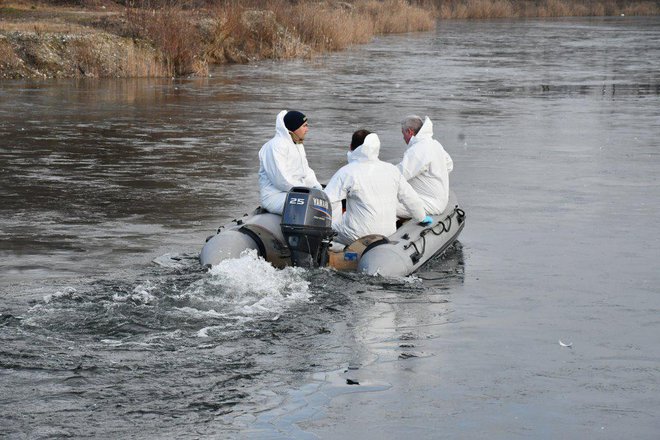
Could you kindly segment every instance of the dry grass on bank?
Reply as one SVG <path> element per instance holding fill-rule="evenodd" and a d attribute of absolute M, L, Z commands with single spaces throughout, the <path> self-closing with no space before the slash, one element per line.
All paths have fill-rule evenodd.
<path fill-rule="evenodd" d="M 0 78 L 43 77 L 155 77 L 171 75 L 171 71 L 162 61 L 162 54 L 151 45 L 127 37 L 120 32 L 111 32 L 106 29 L 106 23 L 114 23 L 117 29 L 123 8 L 118 6 L 81 8 L 69 5 L 17 1 L 11 2 L 0 0 Z"/>
<path fill-rule="evenodd" d="M 352 45 L 369 42 L 375 35 L 430 30 L 434 28 L 436 18 L 484 19 L 489 18 L 624 15 L 647 15 L 660 14 L 659 1 L 589 0 L 358 0 L 348 1 L 326 0 L 318 1 L 260 0 L 211 0 L 211 6 L 204 10 L 192 7 L 188 0 L 138 0 L 125 10 L 126 23 L 132 37 L 145 39 L 161 50 L 167 65 L 174 75 L 205 74 L 209 64 L 232 62 L 242 63 L 262 59 L 283 59 L 308 57 L 313 54 L 344 49 Z"/>
<path fill-rule="evenodd" d="M 145 7 L 137 8 L 127 7 L 124 14 L 125 22 L 125 31 L 132 39 L 142 39 L 148 41 L 163 54 L 165 69 L 173 75 L 182 75 L 194 73 L 200 75 L 206 74 L 208 66 L 202 55 L 204 48 L 203 38 L 196 25 L 200 20 L 193 12 L 184 10 L 178 4 L 169 4 L 162 7 L 157 10 L 150 8 L 145 3 Z"/>
<path fill-rule="evenodd" d="M 176 75 L 195 74 L 204 74 L 209 63 L 244 62 L 261 59 L 284 59 L 309 56 L 315 53 L 340 50 L 355 44 L 367 43 L 377 34 L 430 30 L 436 25 L 433 14 L 404 0 L 358 0 L 351 2 L 292 2 L 284 0 L 218 2 L 207 10 L 207 18 L 195 17 L 183 2 L 164 3 L 156 10 L 146 0 L 135 7 L 126 7 L 125 17 L 130 36 L 149 40 L 163 52 L 168 65 Z"/>
<path fill-rule="evenodd" d="M 261 59 L 284 59 L 309 57 L 316 53 L 341 50 L 355 44 L 366 43 L 379 34 L 433 30 L 436 19 L 481 19 L 492 18 L 626 15 L 660 15 L 660 1 L 638 0 L 117 0 L 0 0 L 0 77 L 120 76 L 124 77 L 206 75 L 209 65 L 219 63 L 243 63 Z"/>

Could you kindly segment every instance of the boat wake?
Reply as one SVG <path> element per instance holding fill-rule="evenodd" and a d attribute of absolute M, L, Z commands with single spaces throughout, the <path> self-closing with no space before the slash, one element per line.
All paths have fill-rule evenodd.
<path fill-rule="evenodd" d="M 111 278 L 82 280 L 78 283 L 53 285 L 41 290 L 30 303 L 0 311 L 0 343 L 0 367 L 16 372 L 0 390 L 23 389 L 21 398 L 45 419 L 54 414 L 67 426 L 101 398 L 111 398 L 115 405 L 100 416 L 105 430 L 117 437 L 126 437 L 127 419 L 172 438 L 207 419 L 209 429 L 220 429 L 259 411 L 277 407 L 301 378 L 312 372 L 333 371 L 345 364 L 364 366 L 387 356 L 367 350 L 364 335 L 373 335 L 386 346 L 398 338 L 398 331 L 414 335 L 414 327 L 390 324 L 386 318 L 400 308 L 420 305 L 416 312 L 399 318 L 422 316 L 428 308 L 436 319 L 449 313 L 445 292 L 426 285 L 419 277 L 387 278 L 324 269 L 276 268 L 251 251 L 205 270 L 193 254 L 162 255 L 153 266 L 130 274 L 118 273 Z M 8 411 L 10 436 L 24 430 L 21 407 Z M 93 437 L 89 427 L 81 424 L 70 435 L 79 437 Z M 157 426 L 144 421 L 144 414 L 159 414 Z M 426 327 L 418 332 L 425 341 L 436 334 Z M 393 358 L 402 355 L 397 343 L 386 354 Z M 27 384 L 42 383 L 37 393 Z M 438 275 L 447 264 L 439 261 Z M 379 334 L 369 332 L 377 323 Z M 360 386 L 371 383 L 363 376 Z"/>
<path fill-rule="evenodd" d="M 223 261 L 208 270 L 208 275 L 191 285 L 177 297 L 181 299 L 186 299 L 190 306 L 197 310 L 221 312 L 222 316 L 245 320 L 260 316 L 276 317 L 278 313 L 296 304 L 308 302 L 312 296 L 309 289 L 308 272 L 300 268 L 288 267 L 280 271 L 258 256 L 254 249 L 243 253 L 240 258 Z"/>

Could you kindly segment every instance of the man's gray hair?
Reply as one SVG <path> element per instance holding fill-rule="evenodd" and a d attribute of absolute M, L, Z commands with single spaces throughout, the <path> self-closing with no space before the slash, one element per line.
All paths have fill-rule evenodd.
<path fill-rule="evenodd" d="M 422 118 L 416 115 L 409 115 L 404 118 L 401 123 L 402 130 L 412 129 L 415 134 L 417 134 L 421 128 L 423 124 Z"/>

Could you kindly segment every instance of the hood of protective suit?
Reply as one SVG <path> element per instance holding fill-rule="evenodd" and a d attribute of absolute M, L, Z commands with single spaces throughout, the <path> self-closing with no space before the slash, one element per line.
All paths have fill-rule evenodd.
<path fill-rule="evenodd" d="M 287 139 L 293 143 L 293 141 L 290 136 L 289 131 L 286 127 L 284 121 L 284 117 L 288 112 L 288 110 L 283 110 L 277 115 L 276 120 L 276 136 L 283 137 Z"/>
<path fill-rule="evenodd" d="M 381 146 L 379 138 L 376 133 L 367 134 L 363 144 L 358 147 L 354 150 L 347 153 L 348 161 L 349 163 L 357 161 L 371 161 L 378 160 L 380 147 Z"/>
<path fill-rule="evenodd" d="M 409 145 L 411 145 L 422 140 L 427 139 L 431 139 L 433 136 L 433 124 L 429 117 L 426 116 L 422 126 L 417 134 L 410 139 Z"/>

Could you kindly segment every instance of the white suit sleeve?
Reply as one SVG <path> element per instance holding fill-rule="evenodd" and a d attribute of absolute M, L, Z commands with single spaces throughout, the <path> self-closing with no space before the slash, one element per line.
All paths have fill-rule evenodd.
<path fill-rule="evenodd" d="M 398 199 L 408 211 L 413 219 L 419 222 L 423 220 L 426 214 L 423 203 L 419 196 L 412 187 L 402 175 L 400 176 L 398 191 Z"/>
<path fill-rule="evenodd" d="M 402 160 L 397 166 L 397 167 L 406 180 L 410 180 L 422 172 L 428 165 L 428 161 L 419 149 L 407 149 Z"/>
<path fill-rule="evenodd" d="M 318 189 L 322 189 L 322 186 L 318 181 L 316 177 L 315 172 L 311 169 L 307 163 L 308 162 L 305 162 L 305 166 L 306 170 L 305 175 L 305 186 L 314 188 Z"/>
<path fill-rule="evenodd" d="M 332 222 L 334 227 L 337 224 L 341 223 L 343 214 L 342 211 L 342 200 L 347 197 L 347 187 L 340 169 L 332 177 L 324 190 L 330 201 L 332 210 Z"/>
<path fill-rule="evenodd" d="M 271 182 L 278 190 L 286 192 L 295 186 L 304 186 L 305 182 L 293 177 L 289 169 L 288 154 L 288 148 L 284 145 L 275 145 L 264 152 L 263 165 L 264 170 Z"/>
<path fill-rule="evenodd" d="M 447 169 L 448 173 L 451 173 L 453 169 L 453 161 L 450 155 L 445 151 L 446 157 Z"/>

